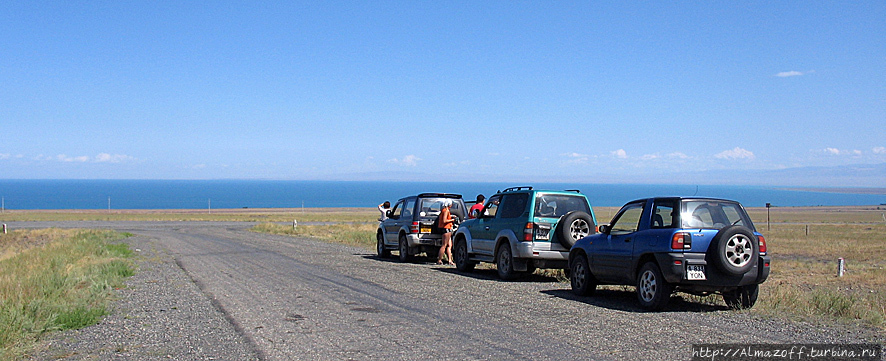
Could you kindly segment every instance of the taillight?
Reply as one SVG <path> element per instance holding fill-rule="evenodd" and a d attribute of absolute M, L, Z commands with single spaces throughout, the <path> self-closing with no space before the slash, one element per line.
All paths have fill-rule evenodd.
<path fill-rule="evenodd" d="M 523 241 L 533 241 L 533 233 L 535 228 L 535 224 L 531 222 L 527 222 L 524 228 Z"/>
<path fill-rule="evenodd" d="M 411 226 L 410 227 L 410 232 L 413 233 L 419 233 L 420 231 L 420 223 L 418 222 L 412 222 Z"/>
<path fill-rule="evenodd" d="M 761 235 L 758 236 L 759 249 L 759 253 L 762 254 L 766 253 L 767 252 L 767 248 L 765 238 Z"/>
<path fill-rule="evenodd" d="M 688 233 L 684 233 L 676 233 L 672 236 L 672 240 L 671 249 L 691 249 L 691 235 Z"/>

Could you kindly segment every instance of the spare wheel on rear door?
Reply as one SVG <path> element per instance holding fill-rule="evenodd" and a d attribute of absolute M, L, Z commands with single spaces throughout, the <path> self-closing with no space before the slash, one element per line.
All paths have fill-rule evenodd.
<path fill-rule="evenodd" d="M 595 224 L 589 214 L 581 211 L 571 211 L 563 216 L 557 225 L 556 235 L 560 243 L 569 250 L 574 245 L 576 241 L 588 235 L 595 233 Z"/>
<path fill-rule="evenodd" d="M 733 225 L 720 230 L 711 242 L 708 252 L 711 259 L 717 268 L 727 274 L 734 275 L 740 275 L 749 271 L 755 264 L 758 254 L 758 242 L 757 238 L 749 228 L 743 226 Z"/>

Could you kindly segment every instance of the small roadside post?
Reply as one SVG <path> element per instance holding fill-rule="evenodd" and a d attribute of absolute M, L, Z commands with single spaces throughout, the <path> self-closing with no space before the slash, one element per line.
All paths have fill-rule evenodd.
<path fill-rule="evenodd" d="M 766 206 L 767 210 L 767 231 L 771 230 L 770 221 L 770 213 L 771 203 L 769 203 L 767 202 L 765 206 Z"/>

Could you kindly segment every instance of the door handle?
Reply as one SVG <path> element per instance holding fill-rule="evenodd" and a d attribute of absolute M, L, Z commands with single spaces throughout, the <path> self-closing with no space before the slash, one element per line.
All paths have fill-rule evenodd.
<path fill-rule="evenodd" d="M 486 226 L 485 229 L 486 230 L 488 231 L 490 228 L 489 226 Z"/>
<path fill-rule="evenodd" d="M 624 242 L 626 242 L 626 243 L 631 241 L 631 239 L 630 238 L 626 238 L 625 237 Z"/>

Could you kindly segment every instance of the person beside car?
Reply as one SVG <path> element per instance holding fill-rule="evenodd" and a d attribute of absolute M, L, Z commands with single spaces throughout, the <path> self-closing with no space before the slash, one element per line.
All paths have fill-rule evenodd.
<path fill-rule="evenodd" d="M 381 204 L 377 207 L 380 212 L 380 217 L 377 221 L 382 222 L 387 219 L 388 219 L 387 215 L 387 211 L 391 210 L 390 209 L 390 203 L 389 201 L 385 201 L 385 202 Z"/>
<path fill-rule="evenodd" d="M 468 219 L 470 219 L 477 218 L 482 210 L 484 205 L 483 203 L 485 200 L 485 196 L 482 194 L 478 194 L 476 199 L 476 203 L 469 209 L 468 215 Z"/>
<path fill-rule="evenodd" d="M 438 256 L 437 265 L 443 265 L 442 259 L 445 253 L 448 261 L 447 265 L 454 265 L 451 251 L 452 247 L 452 241 L 451 236 L 452 236 L 454 221 L 451 215 L 450 209 L 452 205 L 452 201 L 447 199 L 442 202 L 437 226 L 443 231 L 442 238 L 442 245 L 439 251 Z"/>

